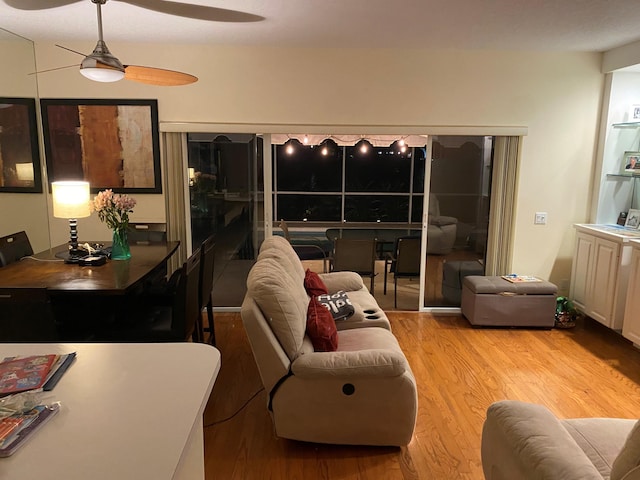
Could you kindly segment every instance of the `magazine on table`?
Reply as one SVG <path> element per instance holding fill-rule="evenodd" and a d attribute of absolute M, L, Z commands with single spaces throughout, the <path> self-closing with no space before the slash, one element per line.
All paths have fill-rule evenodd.
<path fill-rule="evenodd" d="M 0 397 L 20 392 L 42 388 L 44 390 L 50 390 L 54 387 L 73 361 L 76 355 L 73 351 L 72 353 L 60 355 L 56 354 L 51 354 L 11 357 L 7 357 L 0 362 Z"/>

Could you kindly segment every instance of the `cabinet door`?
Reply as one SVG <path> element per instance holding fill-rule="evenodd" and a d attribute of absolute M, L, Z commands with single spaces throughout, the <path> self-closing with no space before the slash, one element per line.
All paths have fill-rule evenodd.
<path fill-rule="evenodd" d="M 593 264 L 593 259 L 595 243 L 595 237 L 578 232 L 576 238 L 576 245 L 572 268 L 571 286 L 570 297 L 577 306 L 584 311 L 586 308 L 590 280 L 592 277 L 591 273 Z"/>
<path fill-rule="evenodd" d="M 596 237 L 594 253 L 592 276 L 593 280 L 588 291 L 587 309 L 586 313 L 596 320 L 611 328 L 613 327 L 613 310 L 615 302 L 616 289 L 618 270 L 618 263 L 620 252 L 620 245 L 614 242 Z"/>
<path fill-rule="evenodd" d="M 622 329 L 622 335 L 637 345 L 640 345 L 640 248 L 636 247 L 633 250 L 631 261 L 629 282 L 628 286 L 624 321 Z"/>

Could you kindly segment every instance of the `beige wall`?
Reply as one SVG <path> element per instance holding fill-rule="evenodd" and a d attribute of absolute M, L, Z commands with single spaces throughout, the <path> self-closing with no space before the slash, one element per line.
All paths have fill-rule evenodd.
<path fill-rule="evenodd" d="M 44 193 L 8 193 L 0 192 L 0 237 L 20 231 L 25 230 L 35 251 L 39 251 L 48 248 L 49 242 L 46 208 L 46 198 Z M 4 31 L 0 29 L 0 65 L 4 66 L 0 75 L 0 96 L 37 98 L 37 87 L 35 75 L 27 75 L 35 71 L 35 60 L 33 43 Z"/>
<path fill-rule="evenodd" d="M 197 75 L 201 81 L 190 86 L 167 88 L 147 86 L 124 81 L 112 85 L 86 81 L 75 68 L 38 75 L 41 98 L 158 98 L 160 122 L 204 122 L 250 124 L 291 124 L 359 126 L 423 126 L 426 134 L 431 126 L 527 126 L 529 134 L 524 140 L 519 178 L 513 271 L 545 277 L 563 286 L 569 277 L 573 245 L 573 223 L 588 221 L 589 192 L 603 79 L 600 54 L 574 54 L 408 50 L 392 50 L 225 48 L 199 45 L 195 46 L 133 45 L 109 43 L 110 50 L 126 64 L 148 65 L 185 71 Z M 75 63 L 81 58 L 48 44 L 35 44 L 39 70 Z M 148 220 L 164 220 L 163 196 L 137 196 L 142 205 L 134 214 Z M 80 220 L 81 236 L 99 234 L 102 227 L 95 218 Z M 536 211 L 548 212 L 547 226 L 533 225 Z M 63 227 L 54 223 L 54 238 L 63 240 L 67 237 Z M 94 45 L 71 43 L 67 47 L 88 52 Z"/>

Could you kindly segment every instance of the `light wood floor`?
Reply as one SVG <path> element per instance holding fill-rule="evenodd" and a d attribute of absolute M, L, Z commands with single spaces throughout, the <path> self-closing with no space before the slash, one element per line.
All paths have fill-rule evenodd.
<path fill-rule="evenodd" d="M 217 343 L 222 355 L 222 367 L 205 413 L 205 425 L 228 418 L 258 391 L 257 396 L 231 420 L 205 427 L 205 467 L 207 480 L 220 479 L 390 479 L 483 479 L 480 457 L 480 437 L 486 409 L 492 402 L 502 399 L 516 399 L 544 404 L 560 417 L 640 417 L 640 352 L 619 335 L 589 319 L 570 330 L 473 329 L 462 317 L 400 312 L 389 312 L 392 327 L 410 363 L 418 384 L 419 412 L 413 440 L 407 447 L 399 448 L 333 446 L 302 443 L 275 438 L 266 406 L 266 399 L 239 314 L 216 314 Z"/>

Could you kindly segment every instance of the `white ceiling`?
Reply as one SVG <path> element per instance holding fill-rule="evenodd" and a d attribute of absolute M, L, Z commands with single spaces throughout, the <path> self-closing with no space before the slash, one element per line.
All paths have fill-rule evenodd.
<path fill-rule="evenodd" d="M 603 51 L 640 39 L 640 2 L 636 0 L 234 0 L 109 0 L 103 8 L 104 40 L 109 41 L 315 47 L 472 49 L 558 51 Z M 87 50 L 94 47 L 97 36 L 96 7 L 88 0 L 0 0 L 0 27 L 33 40 L 57 42 L 87 40 Z M 229 9 L 264 17 L 263 21 L 238 23 L 198 20 L 155 12 L 135 5 L 146 4 L 154 8 L 171 7 L 186 3 Z M 63 5 L 52 8 L 28 10 L 52 5 Z"/>

